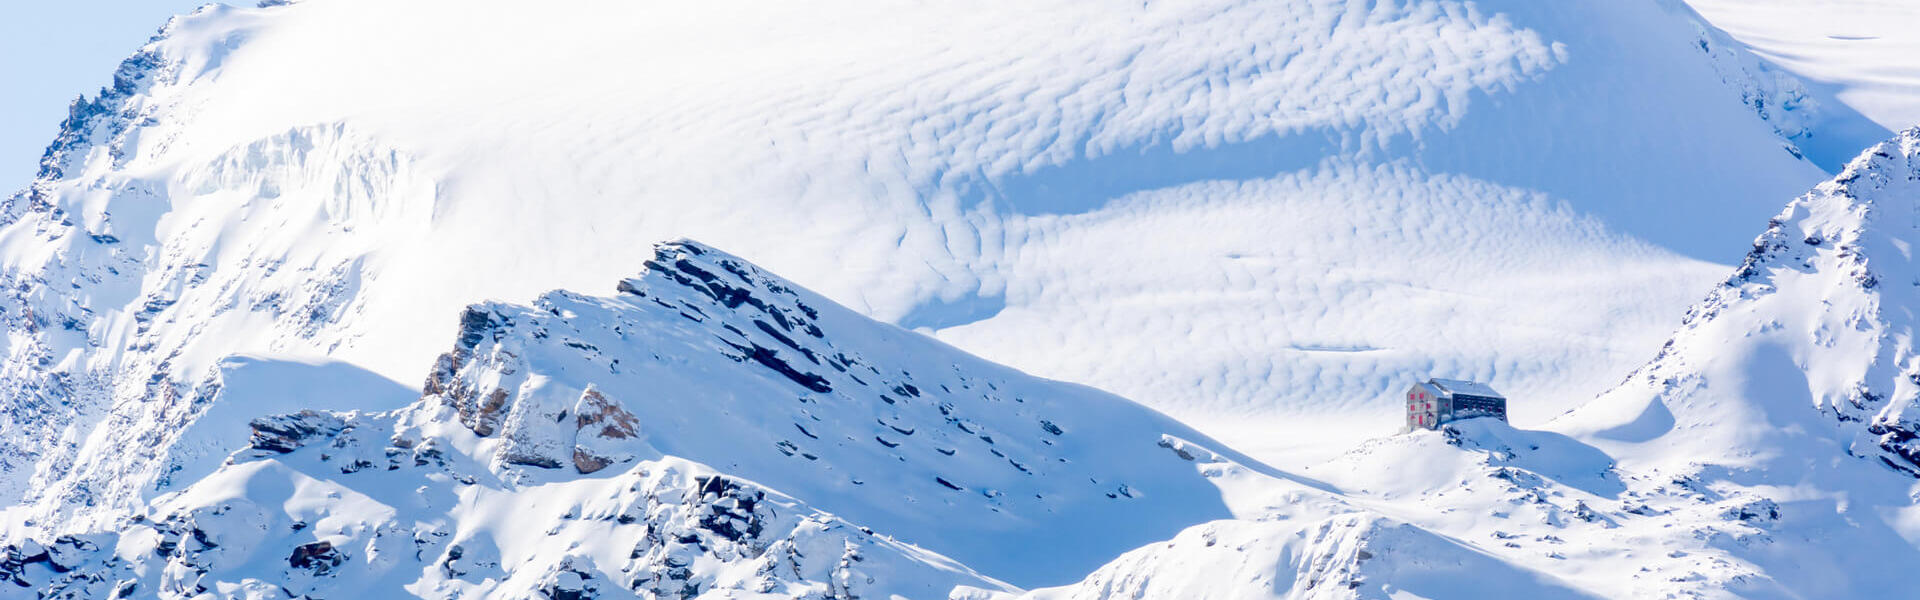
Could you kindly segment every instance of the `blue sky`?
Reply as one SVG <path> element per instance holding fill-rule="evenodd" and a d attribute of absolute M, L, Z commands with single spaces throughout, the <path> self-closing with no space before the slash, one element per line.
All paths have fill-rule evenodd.
<path fill-rule="evenodd" d="M 0 197 L 27 185 L 35 171 L 39 156 L 52 138 L 72 99 L 82 93 L 92 95 L 109 82 L 114 66 L 144 43 L 171 15 L 188 12 L 207 2 L 200 0 L 6 0 L 0 3 Z"/>

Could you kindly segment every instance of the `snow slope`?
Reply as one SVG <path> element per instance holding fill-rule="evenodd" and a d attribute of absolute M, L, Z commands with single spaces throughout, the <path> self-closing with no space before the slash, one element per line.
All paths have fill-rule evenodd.
<path fill-rule="evenodd" d="M 131 508 L 135 521 L 165 522 L 172 515 L 242 502 L 270 507 L 282 503 L 252 489 L 338 485 L 375 500 L 365 506 L 338 506 L 338 514 L 371 520 L 328 542 L 339 548 L 381 542 L 356 534 L 405 526 L 413 519 L 440 519 L 444 536 L 464 537 L 457 519 L 522 505 L 538 514 L 559 513 L 568 499 L 599 497 L 635 478 L 663 488 L 648 496 L 670 496 L 701 485 L 708 467 L 674 466 L 688 460 L 804 500 L 807 506 L 957 559 L 1007 581 L 1057 583 L 1192 523 L 1230 516 L 1220 492 L 1169 444 L 1216 443 L 1156 412 L 1084 386 L 1040 380 L 966 355 L 931 339 L 865 318 L 737 258 L 691 242 L 662 244 L 642 275 L 621 281 L 613 298 L 554 291 L 529 305 L 477 304 L 460 315 L 458 342 L 438 360 L 417 401 L 404 411 L 342 414 L 259 405 L 276 396 L 239 376 L 259 367 L 241 366 L 224 378 L 231 403 L 292 413 L 252 422 L 252 448 L 205 478 L 181 476 L 180 490 Z M 556 543 L 500 540 L 493 543 L 536 562 L 561 560 Z M 96 508 L 82 532 L 125 530 L 128 516 Z M 430 517 L 410 515 L 391 494 L 425 493 Z M 12 525 L 16 536 L 46 539 L 72 530 L 54 522 L 46 527 Z M 215 420 L 231 445 L 247 426 Z M 202 572 L 265 558 L 196 563 Z M 552 519 L 526 514 L 532 524 Z"/>
<path fill-rule="evenodd" d="M 1033 378 L 860 315 L 738 258 L 689 241 L 660 244 L 641 275 L 621 281 L 610 298 L 552 291 L 529 305 L 482 303 L 460 313 L 455 346 L 437 360 L 416 402 L 387 413 L 301 411 L 251 420 L 248 443 L 210 473 L 137 505 L 65 522 L 29 507 L 9 509 L 0 577 L 57 597 L 255 597 L 403 593 L 427 597 L 941 597 L 969 599 L 1206 597 L 1381 598 L 1895 596 L 1909 585 L 1898 566 L 1920 557 L 1913 530 L 1912 378 L 1873 365 L 1907 362 L 1911 311 L 1881 302 L 1885 281 L 1919 280 L 1903 252 L 1920 223 L 1920 128 L 1871 149 L 1838 177 L 1788 206 L 1733 277 L 1697 308 L 1663 354 L 1610 394 L 1536 432 L 1484 419 L 1374 440 L 1297 476 L 1266 468 L 1151 410 L 1088 388 Z M 335 363 L 229 360 L 220 379 L 231 403 L 303 392 L 286 379 L 323 373 L 377 392 L 383 386 Z M 1802 386 L 1780 385 L 1781 374 L 1805 372 Z M 1796 352 L 1805 366 L 1770 361 Z M 223 422 L 210 411 L 195 428 Z"/>
<path fill-rule="evenodd" d="M 1687 322 L 1658 356 L 1614 390 L 1535 431 L 1481 418 L 1371 441 L 1329 462 L 1302 470 L 1340 495 L 1342 509 L 1301 510 L 1298 493 L 1266 489 L 1256 480 L 1223 485 L 1237 518 L 1194 526 L 1169 541 L 1132 551 L 1075 584 L 1026 593 L 1031 598 L 1253 597 L 1258 598 L 1683 597 L 1704 598 L 1904 597 L 1912 589 L 1907 567 L 1920 559 L 1915 490 L 1920 471 L 1914 409 L 1920 390 L 1914 372 L 1912 286 L 1920 286 L 1910 250 L 1920 231 L 1920 129 L 1912 129 L 1859 155 L 1839 176 L 1792 202 L 1756 241 L 1746 263 L 1690 312 Z M 1017 594 L 980 592 L 977 597 L 1009 598 Z"/>
<path fill-rule="evenodd" d="M 650 242 L 684 235 L 714 241 L 871 316 L 909 326 L 1014 367 L 1124 394 L 1262 450 L 1290 423 L 1339 422 L 1381 409 L 1408 372 L 1479 378 L 1530 399 L 1515 415 L 1534 423 L 1603 389 L 1654 347 L 1752 219 L 1824 175 L 1793 147 L 1820 111 L 1797 86 L 1670 3 L 1624 2 L 1226 2 L 1107 7 L 1067 1 L 1030 6 L 1015 20 L 963 3 L 747 6 L 592 4 L 530 10 L 514 3 L 321 1 L 249 9 L 214 6 L 179 19 L 121 70 L 113 87 L 77 106 L 31 187 L 7 206 L 0 256 L 9 283 L 4 465 L 7 496 L 58 494 L 76 506 L 162 491 L 168 460 L 126 459 L 118 449 L 162 444 L 218 398 L 216 368 L 228 355 L 331 359 L 403 382 L 420 381 L 450 327 L 441 316 L 483 299 L 526 301 L 548 288 L 592 289 L 647 259 Z M 1351 442 L 1375 431 L 1305 426 Z"/>
<path fill-rule="evenodd" d="M 1881 131 L 1884 138 L 1899 130 L 1920 125 L 1920 39 L 1911 33 L 1920 26 L 1920 6 L 1896 0 L 1686 0 L 1688 4 L 1755 52 L 1805 80 L 1810 91 L 1823 102 L 1845 104 L 1858 112 L 1859 118 L 1833 118 L 1815 127 L 1836 141 L 1821 143 L 1850 158 L 1860 145 L 1845 143 Z"/>
<path fill-rule="evenodd" d="M 1910 457 L 1905 416 L 1844 412 L 1857 419 L 1824 436 L 1802 419 L 1770 429 L 1707 427 L 1723 416 L 1752 416 L 1732 400 L 1687 416 L 1686 436 L 1661 432 L 1679 411 L 1632 383 L 1556 426 L 1558 434 L 1486 426 L 1377 442 L 1292 477 L 1227 450 L 1172 418 L 1078 385 L 1044 381 L 967 355 L 1120 393 L 1252 452 L 1299 467 L 1391 428 L 1393 403 L 1410 373 L 1489 381 L 1516 401 L 1515 423 L 1539 424 L 1610 386 L 1656 351 L 1675 320 L 1779 201 L 1826 177 L 1848 105 L 1830 103 L 1674 1 L 1231 0 L 1115 7 L 1073 1 L 1023 5 L 1019 19 L 963 3 L 568 4 L 311 0 L 256 8 L 209 7 L 174 21 L 117 72 L 110 88 L 76 105 L 28 188 L 0 204 L 0 499 L 11 575 L 41 586 L 69 567 L 77 595 L 100 595 L 107 580 L 187 594 L 275 592 L 246 581 L 354 572 L 312 585 L 410 586 L 412 594 L 569 592 L 611 581 L 832 595 L 858 577 L 815 550 L 778 565 L 766 547 L 858 547 L 900 573 L 904 596 L 963 584 L 983 595 L 1173 593 L 1208 580 L 1186 566 L 1211 563 L 1208 534 L 1246 541 L 1248 562 L 1219 564 L 1228 577 L 1273 572 L 1269 592 L 1432 595 L 1458 569 L 1502 568 L 1518 593 L 1604 596 L 1804 593 L 1815 573 L 1772 545 L 1775 536 L 1871 532 L 1858 548 L 1811 544 L 1821 555 L 1907 557 L 1913 535 L 1885 469 L 1868 460 L 1802 484 L 1792 478 L 1844 447 L 1869 456 Z M 561 536 L 583 549 L 528 548 L 526 533 L 472 524 L 527 504 L 645 506 L 664 521 L 586 525 Z M 412 564 L 391 557 L 379 532 L 433 531 L 479 540 L 472 570 L 451 548 L 421 542 Z M 1883 511 L 1885 528 L 1814 510 L 1855 489 Z M 711 511 L 778 508 L 748 541 L 709 523 Z M 1688 365 L 1744 360 L 1721 329 L 1697 342 Z M 1815 369 L 1823 407 L 1846 385 L 1843 367 Z M 618 297 L 585 296 L 653 261 Z M 1837 341 L 1885 350 L 1837 329 L 1811 329 L 1817 344 Z M 1880 590 L 1888 575 L 1847 571 L 1849 589 Z M 675 550 L 644 529 L 675 526 L 694 548 Z M 1860 406 L 1907 406 L 1887 383 Z M 321 530 L 293 527 L 323 512 L 353 515 Z M 1402 464 L 1433 461 L 1422 477 L 1388 479 Z M 254 450 L 223 460 L 253 422 Z M 692 235 L 739 254 L 690 245 L 654 246 Z M 1722 441 L 1704 459 L 1675 453 Z"/>
<path fill-rule="evenodd" d="M 1867 150 L 1838 177 L 1791 203 L 1756 241 L 1745 263 L 1710 297 L 1690 311 L 1687 323 L 1652 363 L 1636 372 L 1623 386 L 1562 420 L 1593 423 L 1594 435 L 1655 446 L 1661 456 L 1740 461 L 1744 467 L 1811 453 L 1798 445 L 1779 445 L 1781 432 L 1869 458 L 1886 454 L 1894 468 L 1912 469 L 1917 455 L 1903 443 L 1918 422 L 1912 414 L 1920 390 L 1908 375 L 1913 371 L 1911 289 L 1920 282 L 1910 251 L 1920 225 L 1920 130 L 1911 130 Z M 1717 436 L 1682 433 L 1697 429 Z"/>
<path fill-rule="evenodd" d="M 1622 581 L 1607 574 L 1641 564 L 1649 543 L 1696 549 L 1699 529 L 1674 529 L 1671 514 L 1720 517 L 1753 501 L 1656 494 L 1650 509 L 1598 451 L 1562 436 L 1482 422 L 1376 441 L 1326 468 L 1340 487 L 1267 469 L 1144 407 L 1085 387 L 1032 378 L 856 313 L 716 249 L 685 241 L 660 245 L 643 273 L 620 282 L 613 297 L 552 291 L 529 305 L 482 303 L 461 312 L 455 344 L 437 362 L 416 402 L 391 412 L 298 410 L 219 431 L 242 447 L 216 468 L 125 512 L 64 524 L 14 509 L 0 549 L 0 578 L 53 597 L 270 598 L 403 594 L 439 598 L 777 597 L 781 598 L 934 597 L 1453 597 L 1463 575 L 1490 578 L 1473 592 L 1581 598 L 1684 593 L 1728 584 L 1724 577 Z M 232 362 L 223 381 L 233 405 L 290 393 L 276 375 L 354 377 L 335 365 L 246 361 Z M 1086 572 L 1086 582 L 1028 591 L 1013 586 L 1066 583 Z"/>
<path fill-rule="evenodd" d="M 505 486 L 471 457 L 426 446 L 414 451 L 383 446 L 393 431 L 393 415 L 338 415 L 307 412 L 256 425 L 257 432 L 292 423 L 308 428 L 297 438 L 262 441 L 211 476 L 153 504 L 152 513 L 110 530 L 20 543 L 5 548 L 0 575 L 18 587 L 50 598 L 310 598 L 316 597 L 551 598 L 661 597 L 714 598 L 940 597 L 955 585 L 1008 589 L 940 556 L 897 542 L 754 484 L 675 458 L 640 461 L 614 475 L 533 486 Z"/>
<path fill-rule="evenodd" d="M 1559 433 L 1515 429 L 1500 422 L 1481 419 L 1371 441 L 1302 473 L 1334 488 L 1336 502 L 1301 502 L 1312 496 L 1251 476 L 1226 484 L 1237 518 L 1193 526 L 1168 541 L 1133 550 L 1072 585 L 1013 593 L 982 593 L 981 597 L 1104 599 L 1180 597 L 1233 598 L 1643 598 L 1818 597 L 1823 587 L 1803 580 L 1775 581 L 1776 564 L 1758 565 L 1748 555 L 1770 550 L 1801 557 L 1849 577 L 1888 571 L 1881 557 L 1840 545 L 1818 546 L 1797 538 L 1775 540 L 1768 509 L 1778 507 L 1763 495 L 1707 489 L 1696 480 L 1668 473 L 1628 471 L 1596 447 Z"/>
<path fill-rule="evenodd" d="M 1795 543 L 1755 557 L 1778 580 L 1796 587 L 1819 585 L 1853 596 L 1900 593 L 1910 585 L 1900 570 L 1846 569 L 1845 564 L 1909 564 L 1920 557 L 1913 478 L 1920 475 L 1920 419 L 1914 415 L 1920 390 L 1914 375 L 1912 287 L 1920 284 L 1911 253 L 1920 220 L 1920 130 L 1911 129 L 1866 151 L 1836 178 L 1790 204 L 1756 242 L 1745 264 L 1690 315 L 1687 324 L 1655 360 L 1596 402 L 1556 421 L 1560 429 L 1579 433 L 1634 468 L 1697 472 L 1704 486 L 1768 495 L 1780 504 L 1780 536 Z"/>
<path fill-rule="evenodd" d="M 1169 535 L 1183 524 L 1228 515 L 1217 490 L 1161 445 L 1164 437 L 1213 444 L 1199 434 L 1157 413 L 1089 388 L 1035 379 L 955 351 L 939 343 L 862 317 L 740 260 L 695 243 L 663 244 L 642 277 L 624 280 L 615 299 L 560 293 L 544 295 L 531 306 L 477 305 L 464 313 L 459 347 L 439 360 L 424 393 L 448 406 L 471 431 L 498 438 L 478 448 L 500 470 L 511 464 L 583 472 L 658 454 L 689 458 L 805 498 L 820 508 L 942 553 L 1017 584 L 1084 571 L 1126 549 Z M 582 442 L 589 420 L 632 422 L 634 431 Z M 538 482 L 543 471 L 527 470 L 524 476 Z M 435 412 L 415 419 L 445 421 Z"/>

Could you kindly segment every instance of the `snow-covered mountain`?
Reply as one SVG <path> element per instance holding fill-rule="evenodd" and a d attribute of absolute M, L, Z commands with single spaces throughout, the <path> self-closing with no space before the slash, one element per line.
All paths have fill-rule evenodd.
<path fill-rule="evenodd" d="M 1746 466 L 1786 466 L 1809 456 L 1825 458 L 1835 450 L 1909 473 L 1920 474 L 1920 454 L 1910 443 L 1919 431 L 1920 364 L 1916 364 L 1913 345 L 1915 310 L 1912 287 L 1920 286 L 1920 272 L 1912 259 L 1912 245 L 1920 236 L 1920 128 L 1868 149 L 1837 177 L 1789 204 L 1754 244 L 1746 260 L 1723 285 L 1688 313 L 1685 325 L 1650 364 L 1635 372 L 1622 386 L 1559 421 L 1588 424 L 1596 436 L 1655 445 L 1663 455 L 1739 462 Z M 1801 442 L 1782 446 L 1782 435 Z"/>
<path fill-rule="evenodd" d="M 1908 564 L 1920 559 L 1919 499 L 1912 480 L 1920 475 L 1919 365 L 1914 353 L 1915 289 L 1920 283 L 1911 248 L 1920 238 L 1920 129 L 1911 129 L 1864 152 L 1837 177 L 1791 203 L 1756 241 L 1745 263 L 1706 300 L 1689 312 L 1687 323 L 1655 359 L 1613 391 L 1555 422 L 1559 428 L 1580 434 L 1634 468 L 1691 474 L 1716 492 L 1765 496 L 1779 503 L 1778 546 L 1751 559 L 1794 589 L 1826 589 L 1842 596 L 1898 595 L 1910 585 L 1903 571 L 1862 568 L 1851 564 Z"/>
<path fill-rule="evenodd" d="M 851 597 L 1056 598 L 1721 597 L 1896 596 L 1909 584 L 1896 566 L 1920 557 L 1909 537 L 1915 472 L 1911 407 L 1920 387 L 1897 366 L 1909 362 L 1911 312 L 1889 281 L 1920 285 L 1906 253 L 1920 221 L 1920 128 L 1870 149 L 1833 180 L 1788 205 L 1731 278 L 1696 307 L 1665 350 L 1618 388 L 1538 432 L 1483 419 L 1375 440 L 1296 476 L 1269 469 L 1160 414 L 1090 388 L 1036 379 L 856 313 L 732 255 L 689 241 L 660 244 L 640 275 L 619 282 L 612 297 L 553 291 L 526 305 L 482 303 L 460 312 L 453 348 L 438 358 L 415 402 L 397 411 L 291 412 L 251 420 L 246 445 L 206 474 L 130 513 L 64 532 L 15 523 L 0 557 L 0 575 L 49 597 L 312 597 L 401 591 L 426 597 Z M 351 382 L 339 366 L 233 362 L 224 371 L 235 395 L 260 389 L 239 375 L 267 367 L 282 378 L 303 368 Z"/>
<path fill-rule="evenodd" d="M 1020 6 L 1021 18 L 958 3 L 523 4 L 453 0 L 271 2 L 177 17 L 115 74 L 111 87 L 75 104 L 35 180 L 0 206 L 0 576 L 49 597 L 1896 597 L 1915 552 L 1914 473 L 1920 473 L 1910 306 L 1900 296 L 1920 215 L 1914 132 L 1844 160 L 1886 134 L 1670 0 L 1238 0 L 1111 6 L 1063 1 Z M 1488 381 L 1512 396 L 1515 428 L 1495 421 L 1390 436 L 1409 378 L 1448 374 Z M 1726 283 L 1741 246 L 1779 203 L 1832 176 L 1778 217 Z"/>
<path fill-rule="evenodd" d="M 1920 134 L 1919 127 L 1866 150 L 1836 177 L 1789 204 L 1756 241 L 1746 261 L 1701 303 L 1659 354 L 1615 389 L 1533 432 L 1483 418 L 1371 441 L 1335 460 L 1303 470 L 1338 491 L 1346 505 L 1364 508 L 1322 520 L 1303 519 L 1284 501 L 1237 512 L 1240 518 L 1194 526 L 1170 541 L 1134 550 L 1074 585 L 1028 592 L 1030 598 L 1266 597 L 1281 598 L 1495 597 L 1597 597 L 1889 598 L 1910 595 L 1913 582 L 1905 567 L 1920 560 L 1917 431 L 1913 288 L 1920 285 L 1911 250 L 1920 237 Z"/>
<path fill-rule="evenodd" d="M 1084 387 L 1032 378 L 856 313 L 721 251 L 685 241 L 660 245 L 640 275 L 619 282 L 612 297 L 553 291 L 530 304 L 480 303 L 458 314 L 459 331 L 410 406 L 387 411 L 296 411 L 210 432 L 238 451 L 191 481 L 175 470 L 173 488 L 136 510 L 55 530 L 14 522 L 0 551 L 0 576 L 46 597 L 331 597 L 350 594 L 535 598 L 702 597 L 911 598 L 1448 597 L 1464 589 L 1495 596 L 1598 597 L 1793 593 L 1813 588 L 1763 560 L 1771 551 L 1801 553 L 1856 525 L 1813 522 L 1814 542 L 1787 537 L 1801 507 L 1773 491 L 1777 473 L 1763 471 L 1736 490 L 1717 478 L 1725 464 L 1623 464 L 1586 440 L 1481 420 L 1377 440 L 1299 477 L 1268 469 L 1147 408 Z M 339 366 L 241 363 L 224 370 L 232 399 L 261 390 L 248 371 L 352 380 Z M 1850 542 L 1818 549 L 1850 576 L 1885 572 Z M 1856 460 L 1870 470 L 1853 482 L 1865 490 L 1891 491 L 1912 475 Z M 1084 582 L 1024 591 L 1088 574 Z"/>
<path fill-rule="evenodd" d="M 21 401 L 27 446 L 7 449 L 5 490 L 48 489 L 120 442 L 100 433 L 109 422 L 186 422 L 192 402 L 144 403 L 163 394 L 215 404 L 203 384 L 228 356 L 349 364 L 400 382 L 419 382 L 451 329 L 444 315 L 481 300 L 525 301 L 548 289 L 594 289 L 648 259 L 650 242 L 686 236 L 708 241 L 789 276 L 854 309 L 1033 373 L 1116 391 L 1253 448 L 1279 438 L 1264 432 L 1311 420 L 1346 444 L 1380 432 L 1339 426 L 1383 409 L 1408 371 L 1482 378 L 1534 399 L 1515 414 L 1536 423 L 1605 389 L 1657 347 L 1677 316 L 1737 253 L 1730 252 L 1775 205 L 1826 176 L 1796 150 L 1838 106 L 1815 105 L 1800 86 L 1673 2 L 1361 2 L 1314 0 L 1101 6 L 1056 1 L 1009 20 L 964 2 L 742 6 L 608 4 L 533 11 L 513 3 L 321 1 L 248 8 L 213 6 L 177 20 L 119 71 L 111 88 L 76 106 L 34 184 L 8 206 L 3 263 L 18 307 L 5 388 Z"/>
<path fill-rule="evenodd" d="M 1867 149 L 1835 178 L 1789 204 L 1756 241 L 1746 262 L 1689 313 L 1686 323 L 1652 361 L 1606 395 L 1534 432 L 1480 420 L 1376 441 L 1304 472 L 1339 489 L 1348 504 L 1367 508 L 1320 521 L 1300 518 L 1281 501 L 1238 512 L 1240 519 L 1195 526 L 1168 542 L 1133 551 L 1074 586 L 1036 591 L 1031 596 L 1071 598 L 1206 597 L 1448 597 L 1462 593 L 1512 597 L 1902 597 L 1912 586 L 1904 567 L 1918 560 L 1915 431 L 1911 287 L 1920 284 L 1910 250 L 1920 235 L 1920 128 Z"/>

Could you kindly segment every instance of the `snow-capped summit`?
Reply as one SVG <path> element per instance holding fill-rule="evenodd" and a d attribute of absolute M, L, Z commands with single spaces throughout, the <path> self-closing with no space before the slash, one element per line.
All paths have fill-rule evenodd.
<path fill-rule="evenodd" d="M 1755 571 L 1746 592 L 1768 596 L 1816 589 L 1842 598 L 1900 595 L 1911 585 L 1904 570 L 1884 567 L 1920 562 L 1913 525 L 1920 514 L 1912 489 L 1919 474 L 1920 360 L 1914 346 L 1920 268 L 1911 252 L 1920 238 L 1920 128 L 1867 149 L 1839 175 L 1790 203 L 1757 239 L 1745 262 L 1700 304 L 1655 359 L 1610 392 L 1554 421 L 1552 427 L 1594 444 L 1619 460 L 1621 469 L 1682 481 L 1709 498 L 1750 498 L 1765 503 L 1764 536 L 1725 546 L 1731 558 Z"/>
<path fill-rule="evenodd" d="M 1914 346 L 1920 267 L 1912 252 L 1920 237 L 1920 128 L 1866 150 L 1836 177 L 1790 203 L 1759 237 L 1742 265 L 1712 295 L 1689 311 L 1684 326 L 1652 361 L 1602 398 L 1560 420 L 1565 427 L 1589 431 L 1593 436 L 1659 446 L 1659 452 L 1676 460 L 1719 461 L 1755 467 L 1822 463 L 1835 452 L 1861 457 L 1876 466 L 1920 476 L 1920 447 L 1913 443 L 1920 430 L 1920 358 Z"/>

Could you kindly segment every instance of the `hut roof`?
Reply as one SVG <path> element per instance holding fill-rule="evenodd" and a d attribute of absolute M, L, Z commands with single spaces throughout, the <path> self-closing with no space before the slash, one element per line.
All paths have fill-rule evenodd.
<path fill-rule="evenodd" d="M 1429 382 L 1448 394 L 1488 397 L 1504 399 L 1505 397 L 1486 384 L 1470 381 L 1433 378 Z"/>

